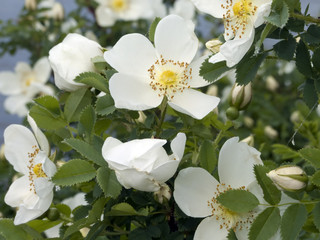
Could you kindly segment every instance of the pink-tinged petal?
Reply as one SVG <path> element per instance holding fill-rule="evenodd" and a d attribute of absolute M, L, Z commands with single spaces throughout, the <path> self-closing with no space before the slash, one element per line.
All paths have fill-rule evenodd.
<path fill-rule="evenodd" d="M 115 107 L 127 109 L 132 110 L 145 110 L 153 108 L 159 106 L 162 100 L 163 96 L 158 96 L 156 92 L 150 87 L 147 81 L 135 76 L 119 73 L 115 73 L 111 78 L 109 83 L 109 87 L 111 95 L 115 102 Z"/>
<path fill-rule="evenodd" d="M 174 186 L 174 193 L 173 191 L 174 198 L 180 209 L 187 215 L 193 217 L 206 217 L 212 214 L 212 210 L 210 206 L 208 206 L 208 201 L 212 199 L 213 196 L 215 196 L 214 192 L 219 182 L 205 170 L 201 168 L 190 167 L 180 171 L 175 181 Z"/>
<path fill-rule="evenodd" d="M 214 108 L 216 108 L 220 101 L 220 98 L 214 96 L 210 96 L 203 93 L 202 92 L 191 89 L 186 89 L 181 93 L 177 93 L 175 94 L 173 99 L 168 102 L 169 105 L 175 110 L 191 116 L 197 119 L 201 119 L 211 112 Z"/>
<path fill-rule="evenodd" d="M 151 42 L 143 35 L 134 33 L 135 34 L 128 34 L 120 38 L 120 40 L 116 43 L 112 49 L 104 53 L 104 57 L 107 63 L 108 63 L 119 72 L 129 75 L 139 76 L 145 79 L 149 79 L 149 74 L 148 69 L 156 62 L 157 58 L 155 50 Z"/>
<path fill-rule="evenodd" d="M 254 148 L 247 145 L 246 143 L 240 142 L 238 137 L 234 137 L 226 141 L 222 147 L 219 154 L 218 166 L 218 170 L 220 182 L 229 185 L 233 188 L 238 188 L 244 186 L 246 187 L 255 180 L 254 170 L 253 169 L 254 165 L 258 164 L 263 165 L 263 163 L 260 157 L 260 152 Z"/>
<path fill-rule="evenodd" d="M 174 156 L 175 157 L 180 161 L 182 159 L 185 147 L 186 139 L 186 135 L 183 133 L 178 133 L 177 135 L 172 141 L 170 145 L 172 151 Z"/>
<path fill-rule="evenodd" d="M 37 141 L 39 145 L 41 150 L 44 151 L 49 157 L 50 151 L 50 146 L 48 141 L 46 137 L 43 133 L 38 127 L 36 123 L 33 118 L 29 115 L 28 114 L 27 119 L 32 129 Z"/>
<path fill-rule="evenodd" d="M 198 39 L 194 33 L 194 29 L 188 24 L 188 22 L 179 16 L 173 15 L 169 15 L 161 20 L 158 24 L 156 28 L 155 35 L 155 47 L 159 55 L 161 55 L 166 60 L 171 60 L 183 62 L 190 63 L 196 54 L 198 47 Z"/>
<path fill-rule="evenodd" d="M 200 68 L 205 60 L 208 58 L 208 55 L 206 55 L 201 57 L 196 60 L 192 61 L 192 62 L 188 67 L 188 69 L 192 69 L 191 79 L 189 80 L 189 84 L 191 88 L 198 88 L 206 86 L 212 83 L 207 81 L 202 77 L 199 75 Z M 188 70 L 187 72 L 189 72 Z"/>
<path fill-rule="evenodd" d="M 217 221 L 215 217 L 208 217 L 201 221 L 201 222 L 198 226 L 195 233 L 194 238 L 194 240 L 226 240 L 228 235 L 228 230 L 225 228 L 220 229 L 221 223 Z"/>
<path fill-rule="evenodd" d="M 27 199 L 29 195 L 35 195 L 33 191 L 34 190 L 30 191 L 30 182 L 27 175 L 24 176 L 19 178 L 12 183 L 8 190 L 8 191 L 5 196 L 4 200 L 6 204 L 12 207 L 19 207 L 24 201 L 24 199 Z"/>
<path fill-rule="evenodd" d="M 211 15 L 216 18 L 222 18 L 224 13 L 226 13 L 226 9 L 225 9 L 221 7 L 222 5 L 226 6 L 227 0 L 218 0 L 220 1 L 212 0 L 191 0 L 199 10 L 203 12 Z"/>
<path fill-rule="evenodd" d="M 32 99 L 31 98 L 24 95 L 12 95 L 14 96 L 7 97 L 4 102 L 4 106 L 5 110 L 11 114 L 16 114 L 20 117 L 24 117 L 27 115 L 28 111 L 26 104 L 32 101 Z"/>
<path fill-rule="evenodd" d="M 0 93 L 4 95 L 8 95 L 19 94 L 22 92 L 22 87 L 20 78 L 15 74 L 11 72 L 7 71 L 2 71 L 4 72 L 0 72 Z"/>
<path fill-rule="evenodd" d="M 34 136 L 30 130 L 24 126 L 12 124 L 5 129 L 4 134 L 5 150 L 5 154 L 6 158 L 14 168 L 16 171 L 25 174 L 29 174 L 28 166 L 30 158 L 28 157 L 29 153 L 32 153 L 36 150 L 32 147 L 34 146 L 38 147 L 38 144 Z"/>
<path fill-rule="evenodd" d="M 109 27 L 113 25 L 116 21 L 117 20 L 116 17 L 115 13 L 108 7 L 103 5 L 99 5 L 96 10 L 95 13 L 98 25 L 104 27 Z"/>
<path fill-rule="evenodd" d="M 38 60 L 35 64 L 33 69 L 36 76 L 36 78 L 37 82 L 44 83 L 46 83 L 48 80 L 50 76 L 51 72 L 51 67 L 49 61 L 47 57 L 42 57 L 42 58 Z"/>

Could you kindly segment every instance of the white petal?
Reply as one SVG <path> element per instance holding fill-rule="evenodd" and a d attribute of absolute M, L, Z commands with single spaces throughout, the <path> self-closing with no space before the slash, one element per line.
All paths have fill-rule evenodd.
<path fill-rule="evenodd" d="M 98 25 L 104 27 L 108 27 L 113 25 L 116 21 L 116 16 L 114 12 L 108 7 L 107 6 L 99 5 L 96 10 L 95 13 Z"/>
<path fill-rule="evenodd" d="M 111 50 L 105 52 L 104 57 L 107 63 L 108 63 L 119 72 L 129 75 L 139 76 L 148 79 L 149 75 L 148 69 L 154 64 L 157 59 L 156 53 L 154 48 L 151 42 L 144 36 L 140 34 L 128 34 L 120 38 L 120 39 Z"/>
<path fill-rule="evenodd" d="M 47 176 L 49 178 L 53 177 L 57 170 L 56 166 L 55 165 L 50 159 L 46 157 L 43 163 L 43 170 Z"/>
<path fill-rule="evenodd" d="M 210 84 L 212 84 L 211 83 L 207 81 L 202 77 L 199 75 L 200 68 L 202 64 L 208 57 L 208 55 L 205 55 L 193 61 L 192 62 L 188 67 L 188 69 L 192 68 L 192 72 L 191 77 L 192 77 L 189 82 L 191 88 L 197 88 L 206 86 Z"/>
<path fill-rule="evenodd" d="M 5 110 L 11 114 L 16 114 L 20 117 L 24 117 L 27 115 L 28 111 L 26 104 L 32 101 L 32 98 L 29 97 L 24 95 L 13 95 L 11 96 L 6 98 L 4 102 L 4 106 Z"/>
<path fill-rule="evenodd" d="M 19 77 L 15 74 L 11 72 L 7 71 L 2 71 L 4 72 L 0 72 L 0 93 L 4 95 L 7 95 L 20 94 L 22 90 L 21 82 Z"/>
<path fill-rule="evenodd" d="M 258 7 L 256 14 L 254 16 L 254 20 L 253 18 L 255 28 L 259 27 L 261 25 L 265 22 L 265 17 L 269 16 L 269 15 L 271 11 L 271 7 L 272 1 L 270 0 L 256 0 L 252 2 L 254 3 L 253 4 Z"/>
<path fill-rule="evenodd" d="M 248 240 L 249 238 L 249 232 L 250 228 L 243 227 L 242 229 L 236 229 L 235 234 L 238 240 Z"/>
<path fill-rule="evenodd" d="M 162 100 L 162 96 L 159 97 L 155 91 L 150 87 L 146 80 L 141 79 L 138 77 L 132 75 L 128 75 L 120 73 L 115 73 L 111 78 L 109 84 L 110 93 L 113 98 L 115 102 L 115 107 L 127 109 L 132 110 L 145 110 L 153 108 L 159 106 Z"/>
<path fill-rule="evenodd" d="M 20 172 L 24 174 L 28 174 L 29 172 L 27 167 L 28 161 L 29 163 L 28 153 L 33 153 L 34 151 L 33 146 L 38 147 L 37 141 L 31 131 L 24 126 L 12 124 L 6 128 L 4 132 L 5 152 L 6 159 L 7 159 L 17 172 Z"/>
<path fill-rule="evenodd" d="M 19 74 L 22 78 L 26 73 L 28 73 L 32 72 L 32 68 L 31 67 L 28 63 L 24 62 L 18 62 L 15 68 L 15 72 Z"/>
<path fill-rule="evenodd" d="M 212 0 L 191 0 L 199 10 L 203 12 L 211 15 L 216 18 L 221 18 L 224 16 L 222 15 L 226 13 L 226 10 L 221 7 L 222 3 L 225 6 L 227 1 L 225 0 L 214 1 Z"/>
<path fill-rule="evenodd" d="M 43 198 L 45 197 L 52 192 L 54 185 L 52 182 L 48 181 L 48 179 L 40 177 L 41 178 L 36 178 L 34 181 L 36 194 L 41 198 Z"/>
<path fill-rule="evenodd" d="M 238 137 L 234 137 L 226 141 L 222 147 L 219 154 L 218 166 L 218 170 L 220 182 L 229 185 L 233 188 L 238 188 L 243 186 L 247 187 L 249 184 L 255 180 L 255 177 L 253 167 L 256 164 L 264 165 L 260 158 L 260 154 L 257 150 L 252 147 L 248 146 L 246 143 L 240 142 Z"/>
<path fill-rule="evenodd" d="M 197 119 L 201 119 L 207 115 L 209 113 L 215 108 L 216 108 L 220 100 L 220 98 L 214 96 L 210 96 L 203 93 L 202 92 L 191 89 L 187 89 L 182 93 L 177 93 L 175 94 L 173 99 L 167 103 L 172 107 L 172 108 L 178 111 L 191 116 Z"/>
<path fill-rule="evenodd" d="M 170 14 L 175 14 L 180 16 L 184 18 L 185 19 L 193 19 L 195 15 L 195 7 L 193 3 L 189 0 L 179 0 L 175 1 L 173 6 L 169 11 Z"/>
<path fill-rule="evenodd" d="M 33 118 L 29 115 L 28 114 L 27 119 L 32 129 L 37 141 L 39 145 L 41 150 L 44 151 L 49 157 L 50 151 L 50 146 L 48 141 L 46 137 L 43 133 L 38 127 L 36 123 Z"/>
<path fill-rule="evenodd" d="M 35 64 L 33 69 L 36 75 L 36 78 L 38 82 L 42 83 L 46 83 L 48 80 L 50 76 L 51 72 L 51 67 L 49 61 L 47 57 L 42 57 L 42 58 L 38 60 Z"/>
<path fill-rule="evenodd" d="M 108 137 L 104 142 L 103 146 L 102 147 L 102 155 L 107 162 L 108 157 L 107 159 L 107 156 L 108 152 L 115 147 L 122 144 L 122 142 L 121 141 L 117 139 L 112 137 Z"/>
<path fill-rule="evenodd" d="M 32 98 L 37 94 L 51 95 L 52 97 L 54 94 L 54 90 L 51 86 L 36 82 L 32 82 L 28 89 L 28 95 L 32 96 Z"/>
<path fill-rule="evenodd" d="M 186 139 L 186 135 L 183 133 L 178 133 L 177 135 L 172 141 L 170 145 L 172 151 L 174 156 L 179 160 L 181 160 L 182 159 L 185 147 Z"/>
<path fill-rule="evenodd" d="M 216 217 L 207 217 L 199 224 L 197 228 L 194 236 L 194 240 L 213 240 L 211 239 L 218 240 L 226 240 L 228 235 L 228 230 L 224 228 L 220 229 L 221 223 L 214 218 Z"/>
<path fill-rule="evenodd" d="M 155 35 L 155 47 L 159 55 L 162 55 L 164 59 L 169 60 L 169 59 L 182 62 L 190 63 L 196 54 L 198 47 L 198 40 L 193 30 L 184 19 L 178 16 L 174 15 L 169 15 L 161 20 L 158 24 L 156 28 Z"/>
<path fill-rule="evenodd" d="M 154 169 L 150 172 L 150 174 L 157 182 L 161 184 L 165 182 L 171 178 L 175 173 L 177 169 L 180 162 L 179 160 L 171 160 Z"/>
<path fill-rule="evenodd" d="M 205 170 L 201 168 L 190 167 L 180 171 L 175 181 L 174 186 L 174 198 L 180 209 L 187 215 L 193 217 L 206 217 L 212 214 L 212 210 L 210 206 L 208 206 L 208 201 L 214 196 L 215 196 L 214 192 L 219 182 Z"/>
<path fill-rule="evenodd" d="M 28 198 L 28 195 L 35 195 L 33 191 L 30 191 L 30 182 L 27 175 L 24 176 L 19 178 L 12 183 L 9 188 L 8 191 L 5 196 L 4 200 L 6 204 L 12 207 L 17 207 L 21 204 L 23 203 L 24 199 Z"/>
<path fill-rule="evenodd" d="M 81 83 L 74 82 L 70 83 L 63 78 L 59 73 L 59 72 L 54 70 L 54 77 L 55 85 L 60 89 L 71 92 L 79 89 L 85 87 L 85 85 Z M 54 67 L 51 68 L 55 69 Z"/>

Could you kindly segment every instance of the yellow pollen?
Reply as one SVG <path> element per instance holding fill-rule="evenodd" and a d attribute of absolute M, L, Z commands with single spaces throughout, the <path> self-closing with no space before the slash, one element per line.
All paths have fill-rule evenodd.
<path fill-rule="evenodd" d="M 171 85 L 176 83 L 178 78 L 177 79 L 177 74 L 170 70 L 165 70 L 167 71 L 162 72 L 159 78 L 159 82 L 160 82 L 164 85 Z"/>
<path fill-rule="evenodd" d="M 126 3 L 127 0 L 112 0 L 111 5 L 113 9 L 117 11 L 121 11 L 125 9 L 127 5 L 127 1 Z"/>
<path fill-rule="evenodd" d="M 242 0 L 240 1 L 235 3 L 233 7 L 234 16 L 235 15 L 237 16 L 250 15 L 250 13 L 252 9 L 252 4 L 250 0 Z"/>
<path fill-rule="evenodd" d="M 43 170 L 42 168 L 42 164 L 40 163 L 39 163 L 35 165 L 33 169 L 33 171 L 37 178 L 42 177 L 47 177 L 47 176 Z"/>
<path fill-rule="evenodd" d="M 26 79 L 25 83 L 27 87 L 29 87 L 33 81 L 33 79 L 31 78 L 27 78 L 29 79 Z"/>

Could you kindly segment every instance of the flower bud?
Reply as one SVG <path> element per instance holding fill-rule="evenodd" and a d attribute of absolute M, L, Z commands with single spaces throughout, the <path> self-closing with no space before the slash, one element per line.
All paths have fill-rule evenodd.
<path fill-rule="evenodd" d="M 220 51 L 220 47 L 223 43 L 219 40 L 217 39 L 213 39 L 211 40 L 210 40 L 205 44 L 206 48 L 210 50 L 210 51 L 214 53 L 218 53 Z"/>
<path fill-rule="evenodd" d="M 250 146 L 253 147 L 254 147 L 254 139 L 253 135 L 252 135 L 248 136 L 248 137 L 243 139 L 243 140 L 240 141 L 246 143 Z"/>
<path fill-rule="evenodd" d="M 154 191 L 154 196 L 155 200 L 162 204 L 166 198 L 167 201 L 170 200 L 171 196 L 172 195 L 171 190 L 167 184 L 163 184 L 162 186 L 161 184 L 160 190 L 159 190 L 155 192 Z"/>
<path fill-rule="evenodd" d="M 37 6 L 37 4 L 36 0 L 25 0 L 25 8 L 29 10 L 35 10 Z"/>
<path fill-rule="evenodd" d="M 60 5 L 62 4 L 57 2 L 53 5 L 52 10 L 52 17 L 57 20 L 62 20 L 64 17 L 64 9 L 62 5 Z"/>
<path fill-rule="evenodd" d="M 246 85 L 239 85 L 236 83 L 233 87 L 231 91 L 231 97 L 229 102 L 231 106 L 233 106 L 239 110 L 243 110 L 244 109 L 250 104 L 252 98 L 252 94 L 251 83 L 250 83 Z"/>
<path fill-rule="evenodd" d="M 267 175 L 273 182 L 279 190 L 292 191 L 298 191 L 304 189 L 306 186 L 308 181 L 308 177 L 306 174 L 300 167 L 296 166 L 285 165 L 278 168 L 267 173 Z"/>
<path fill-rule="evenodd" d="M 229 120 L 236 120 L 239 116 L 239 110 L 237 108 L 233 107 L 229 107 L 226 111 L 226 115 Z"/>
<path fill-rule="evenodd" d="M 264 128 L 264 132 L 267 137 L 272 140 L 276 139 L 278 136 L 278 132 L 273 128 L 269 125 Z"/>
<path fill-rule="evenodd" d="M 266 88 L 271 91 L 274 92 L 279 88 L 279 84 L 273 76 L 268 76 L 266 79 Z"/>

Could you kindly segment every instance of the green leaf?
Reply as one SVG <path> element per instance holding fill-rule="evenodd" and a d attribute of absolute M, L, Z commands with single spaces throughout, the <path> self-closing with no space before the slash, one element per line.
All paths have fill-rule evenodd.
<path fill-rule="evenodd" d="M 257 180 L 263 191 L 264 197 L 265 200 L 272 205 L 278 204 L 280 202 L 281 198 L 281 193 L 273 183 L 271 179 L 265 175 L 269 172 L 269 169 L 262 165 L 255 165 L 254 168 L 254 172 Z"/>
<path fill-rule="evenodd" d="M 314 51 L 312 58 L 312 62 L 315 70 L 316 69 L 320 74 L 320 47 L 318 48 Z"/>
<path fill-rule="evenodd" d="M 314 148 L 304 148 L 300 150 L 299 153 L 302 158 L 306 160 L 310 163 L 316 168 L 320 168 L 320 149 Z"/>
<path fill-rule="evenodd" d="M 308 77 L 310 77 L 312 74 L 312 69 L 310 61 L 310 55 L 308 50 L 305 44 L 302 40 L 300 40 L 297 46 L 296 51 L 296 65 L 298 70 L 304 75 Z"/>
<path fill-rule="evenodd" d="M 110 209 L 112 210 L 108 212 L 104 215 L 109 216 L 131 216 L 135 215 L 146 216 L 145 214 L 137 212 L 130 204 L 126 203 L 120 203 L 115 205 Z"/>
<path fill-rule="evenodd" d="M 304 101 L 311 110 L 317 103 L 318 101 L 318 95 L 315 87 L 314 80 L 308 78 L 305 83 L 303 93 L 303 97 Z"/>
<path fill-rule="evenodd" d="M 295 158 L 300 157 L 299 153 L 293 150 L 289 147 L 285 145 L 281 144 L 274 144 L 272 145 L 273 151 L 273 153 L 280 155 L 282 160 L 292 159 Z"/>
<path fill-rule="evenodd" d="M 53 177 L 52 180 L 56 185 L 64 186 L 68 186 L 73 185 L 78 183 L 87 182 L 94 178 L 96 174 L 96 171 L 94 167 L 88 162 L 84 160 L 77 159 L 73 159 L 61 166 Z"/>
<path fill-rule="evenodd" d="M 46 109 L 52 114 L 56 117 L 60 115 L 60 109 L 59 102 L 55 97 L 47 95 L 48 96 L 44 96 L 34 99 L 35 102 L 39 105 Z"/>
<path fill-rule="evenodd" d="M 36 105 L 35 105 L 30 109 L 29 113 L 31 117 L 35 120 L 38 126 L 39 127 L 43 129 L 50 130 L 55 130 L 60 128 L 64 128 L 66 125 L 65 121 L 59 117 L 54 116 L 51 112 L 44 108 Z"/>
<path fill-rule="evenodd" d="M 285 1 L 281 0 L 273 0 L 272 5 L 272 7 L 270 15 L 267 17 L 265 17 L 266 21 L 280 28 L 283 28 L 286 24 L 289 18 L 289 8 Z"/>
<path fill-rule="evenodd" d="M 302 20 L 294 18 L 289 18 L 288 24 L 287 24 L 286 28 L 287 28 L 292 31 L 297 32 L 303 32 L 304 30 L 305 22 Z"/>
<path fill-rule="evenodd" d="M 98 150 L 92 145 L 79 139 L 71 138 L 69 139 L 65 139 L 63 142 L 67 144 L 83 156 L 89 160 L 90 160 L 100 166 L 107 166 L 107 164 L 103 157 L 102 158 L 101 148 Z"/>
<path fill-rule="evenodd" d="M 281 226 L 281 235 L 283 240 L 293 240 L 297 238 L 300 231 L 302 227 L 307 219 L 307 215 L 308 215 L 305 205 L 301 204 L 296 204 L 289 206 L 284 213 L 282 217 Z"/>
<path fill-rule="evenodd" d="M 310 44 L 319 44 L 320 42 L 320 27 L 316 25 L 310 25 L 306 33 L 302 34 L 301 35 L 301 36 L 304 40 L 305 41 Z"/>
<path fill-rule="evenodd" d="M 56 207 L 62 215 L 63 214 L 68 217 L 71 215 L 71 210 L 69 206 L 65 204 L 60 203 L 60 204 L 55 205 L 55 209 Z"/>
<path fill-rule="evenodd" d="M 220 194 L 217 198 L 220 204 L 221 204 L 225 207 L 234 212 L 241 213 L 249 212 L 250 211 L 257 207 L 259 203 L 259 200 L 253 194 L 248 191 L 244 190 L 229 190 L 225 192 Z"/>
<path fill-rule="evenodd" d="M 320 230 L 320 202 L 318 202 L 315 206 L 312 212 L 314 217 L 313 220 L 314 224 L 318 230 L 319 232 Z"/>
<path fill-rule="evenodd" d="M 105 197 L 109 197 L 116 198 L 120 193 L 122 189 L 122 187 L 120 183 L 118 181 L 114 172 L 115 171 L 113 171 L 106 167 L 102 167 L 98 169 L 97 174 L 97 181 L 102 190 L 103 190 Z"/>
<path fill-rule="evenodd" d="M 91 60 L 94 65 L 94 66 L 97 70 L 101 72 L 102 71 L 106 69 L 107 68 L 107 64 L 103 56 L 97 56 L 91 59 Z"/>
<path fill-rule="evenodd" d="M 301 10 L 301 5 L 300 0 L 285 0 L 285 1 L 287 4 L 289 8 L 290 12 L 294 12 L 294 10 L 297 10 L 299 13 Z"/>
<path fill-rule="evenodd" d="M 151 25 L 150 24 L 149 33 L 149 40 L 152 42 L 154 42 L 154 37 L 156 28 L 158 24 L 161 19 L 162 18 L 156 17 L 153 21 Z"/>
<path fill-rule="evenodd" d="M 241 85 L 245 85 L 252 81 L 255 77 L 260 66 L 266 57 L 268 55 L 265 53 L 263 54 L 258 54 L 257 56 L 253 56 L 248 59 L 246 58 L 242 59 L 238 64 L 236 70 L 236 75 L 237 83 L 239 83 Z"/>
<path fill-rule="evenodd" d="M 64 113 L 68 122 L 78 121 L 81 113 L 85 107 L 91 103 L 91 92 L 86 88 L 82 88 L 78 90 L 71 93 L 67 99 L 65 104 Z"/>
<path fill-rule="evenodd" d="M 290 37 L 286 40 L 281 41 L 274 45 L 274 49 L 279 58 L 280 58 L 284 59 L 288 61 L 292 60 L 295 52 L 296 44 L 296 40 L 290 35 L 289 35 Z"/>
<path fill-rule="evenodd" d="M 79 220 L 75 222 L 74 223 L 74 224 L 67 228 L 67 230 L 65 232 L 64 237 L 63 239 L 67 238 L 69 236 L 74 233 L 78 231 L 85 226 L 86 226 L 86 222 L 87 220 L 88 219 L 84 218 Z"/>
<path fill-rule="evenodd" d="M 97 222 L 99 219 L 100 221 L 101 216 L 103 213 L 105 204 L 107 203 L 107 199 L 105 198 L 100 198 L 94 202 L 92 209 L 89 212 L 89 213 L 86 224 L 91 224 Z"/>
<path fill-rule="evenodd" d="M 260 37 L 255 46 L 255 53 L 258 53 L 262 44 L 265 39 L 269 34 L 270 33 L 272 33 L 276 28 L 275 26 L 269 23 L 264 27 L 264 28 L 260 36 Z"/>
<path fill-rule="evenodd" d="M 37 220 L 33 220 L 27 223 L 27 225 L 34 229 L 38 232 L 41 233 L 48 229 L 49 229 L 61 223 L 63 221 L 61 220 L 54 221 L 46 220 L 41 220 L 35 219 Z"/>
<path fill-rule="evenodd" d="M 89 143 L 93 134 L 94 127 L 96 120 L 96 114 L 94 108 L 91 106 L 93 105 L 88 105 L 83 111 L 80 116 L 80 118 L 78 126 L 78 133 L 79 135 L 83 135 L 85 139 L 86 139 Z"/>
<path fill-rule="evenodd" d="M 228 71 L 232 69 L 226 66 L 226 62 L 225 61 L 214 63 L 216 64 L 209 63 L 209 58 L 205 60 L 200 68 L 199 74 L 207 81 L 209 82 L 213 82 L 217 80 L 223 76 Z"/>
<path fill-rule="evenodd" d="M 311 179 L 312 183 L 319 187 L 320 185 L 320 171 L 316 171 L 313 175 Z"/>
<path fill-rule="evenodd" d="M 205 169 L 210 173 L 212 173 L 215 168 L 217 164 L 217 159 L 214 147 L 212 142 L 208 140 L 205 140 L 202 144 L 200 148 L 200 151 L 198 157 L 198 161 L 200 162 L 200 166 Z"/>
<path fill-rule="evenodd" d="M 14 225 L 12 220 L 10 219 L 1 219 L 0 222 L 0 237 L 1 235 L 7 240 L 11 240 L 9 239 L 16 240 L 14 239 L 21 240 L 33 240 L 32 236 L 31 236 L 25 231 L 21 225 Z"/>
<path fill-rule="evenodd" d="M 277 231 L 279 227 L 281 220 L 280 212 L 278 208 L 272 207 L 268 207 L 270 208 L 267 208 L 261 213 L 256 217 L 252 225 L 251 226 L 249 234 L 249 240 L 267 240 L 271 238 Z"/>
<path fill-rule="evenodd" d="M 74 81 L 77 82 L 85 84 L 91 87 L 93 87 L 103 92 L 108 93 L 109 93 L 109 88 L 108 84 L 107 79 L 102 76 L 101 74 L 93 72 L 84 72 L 86 73 L 82 73 L 76 77 Z"/>
<path fill-rule="evenodd" d="M 115 109 L 114 102 L 113 98 L 109 95 L 105 95 L 105 96 L 98 98 L 97 102 L 96 103 L 96 110 L 98 114 L 107 116 L 108 115 L 114 112 L 116 108 Z"/>

